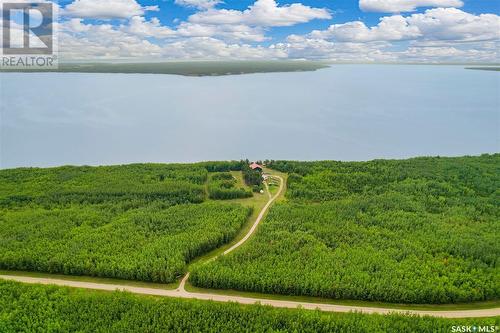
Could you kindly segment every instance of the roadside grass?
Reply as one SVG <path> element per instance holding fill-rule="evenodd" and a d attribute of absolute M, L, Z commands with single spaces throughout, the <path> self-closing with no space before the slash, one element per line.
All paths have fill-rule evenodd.
<path fill-rule="evenodd" d="M 263 299 L 301 302 L 336 305 L 380 308 L 385 308 L 399 310 L 418 310 L 439 311 L 462 310 L 466 310 L 487 309 L 500 307 L 500 300 L 469 303 L 445 304 L 436 305 L 432 304 L 402 304 L 352 300 L 344 300 L 328 299 L 319 297 L 303 296 L 297 296 L 274 294 L 267 294 L 261 293 L 222 289 L 212 289 L 200 288 L 192 285 L 188 280 L 185 285 L 185 290 L 189 292 L 196 293 L 211 294 Z"/>
<path fill-rule="evenodd" d="M 61 280 L 93 283 L 102 284 L 106 284 L 121 285 L 135 287 L 151 288 L 156 289 L 173 290 L 177 288 L 178 283 L 171 283 L 167 284 L 129 280 L 96 277 L 86 276 L 79 276 L 58 274 L 44 273 L 38 272 L 22 271 L 0 270 L 0 275 L 19 276 L 23 276 L 37 278 L 57 279 Z"/>
<path fill-rule="evenodd" d="M 366 307 L 395 309 L 402 310 L 418 310 L 439 311 L 462 310 L 488 309 L 500 307 L 500 300 L 462 304 L 446 304 L 438 305 L 416 304 L 401 304 L 348 300 L 337 300 L 306 296 L 292 296 L 273 294 L 266 294 L 233 290 L 224 290 L 200 288 L 193 286 L 187 281 L 185 287 L 186 291 L 194 293 L 214 294 L 219 295 L 236 296 L 252 298 L 275 300 L 303 302 L 325 304 Z M 64 275 L 33 272 L 16 271 L 0 270 L 0 275 L 21 276 L 83 282 L 109 284 L 165 290 L 173 290 L 177 288 L 179 284 L 163 284 L 125 280 L 93 277 L 81 276 L 70 276 Z M 157 298 L 162 298 L 163 296 L 137 294 L 138 297 Z M 98 290 L 98 292 L 109 293 L 112 291 Z M 85 288 L 70 287 L 74 289 L 89 290 Z"/>

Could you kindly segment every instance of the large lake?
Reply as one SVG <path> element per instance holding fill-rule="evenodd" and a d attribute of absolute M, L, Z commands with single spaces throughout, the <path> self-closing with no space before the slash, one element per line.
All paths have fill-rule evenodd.
<path fill-rule="evenodd" d="M 184 162 L 227 159 L 364 160 L 379 158 L 401 158 L 423 155 L 449 156 L 498 152 L 500 127 L 500 72 L 467 70 L 460 66 L 358 65 L 338 65 L 315 72 L 258 74 L 216 77 L 185 77 L 169 75 L 77 74 L 50 73 L 34 74 L 0 73 L 1 167 L 116 164 L 136 162 Z"/>

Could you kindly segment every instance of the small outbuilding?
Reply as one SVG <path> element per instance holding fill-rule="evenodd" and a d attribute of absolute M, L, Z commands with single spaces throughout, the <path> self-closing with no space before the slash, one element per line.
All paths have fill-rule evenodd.
<path fill-rule="evenodd" d="M 261 172 L 263 171 L 263 167 L 260 165 L 256 163 L 252 163 L 251 165 L 250 163 L 250 167 L 253 171 L 254 170 Z"/>

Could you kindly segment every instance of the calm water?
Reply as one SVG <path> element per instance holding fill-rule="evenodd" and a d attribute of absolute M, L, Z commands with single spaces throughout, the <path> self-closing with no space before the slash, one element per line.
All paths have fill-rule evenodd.
<path fill-rule="evenodd" d="M 400 158 L 421 155 L 461 155 L 500 152 L 500 73 L 468 70 L 455 66 L 342 65 L 315 72 L 193 78 L 165 75 L 79 74 L 0 74 L 1 168 L 23 166 L 50 166 L 68 164 L 114 164 L 136 162 L 183 162 L 248 158 L 253 159 L 287 159 L 310 160 L 326 159 L 347 160 L 364 160 L 376 158 Z"/>

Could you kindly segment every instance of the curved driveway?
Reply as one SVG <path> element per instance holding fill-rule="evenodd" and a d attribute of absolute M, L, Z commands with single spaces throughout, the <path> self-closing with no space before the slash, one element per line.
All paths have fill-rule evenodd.
<path fill-rule="evenodd" d="M 278 176 L 272 176 L 280 179 L 280 185 L 279 189 L 275 195 L 271 196 L 267 183 L 265 185 L 270 198 L 266 205 L 263 208 L 248 233 L 237 243 L 225 251 L 224 251 L 223 255 L 226 255 L 242 245 L 244 243 L 253 235 L 264 216 L 269 208 L 273 203 L 280 195 L 283 190 L 284 186 L 284 181 L 282 177 Z"/>

